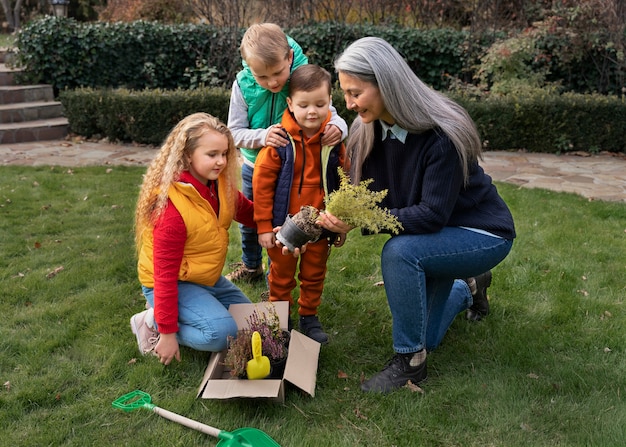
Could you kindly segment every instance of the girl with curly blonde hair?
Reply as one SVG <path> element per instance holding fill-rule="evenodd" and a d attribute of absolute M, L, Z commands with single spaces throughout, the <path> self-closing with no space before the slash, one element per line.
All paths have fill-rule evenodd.
<path fill-rule="evenodd" d="M 237 325 L 228 312 L 229 304 L 250 302 L 240 289 L 222 276 L 229 240 L 228 232 L 232 219 L 254 228 L 253 204 L 237 189 L 238 173 L 237 154 L 232 135 L 224 123 L 207 113 L 195 113 L 181 120 L 170 133 L 145 174 L 135 213 L 135 238 L 138 257 L 138 272 L 148 309 L 133 316 L 130 323 L 141 353 L 154 352 L 166 366 L 175 358 L 180 361 L 180 344 L 201 351 L 220 351 L 226 347 L 227 336 L 236 334 Z"/>

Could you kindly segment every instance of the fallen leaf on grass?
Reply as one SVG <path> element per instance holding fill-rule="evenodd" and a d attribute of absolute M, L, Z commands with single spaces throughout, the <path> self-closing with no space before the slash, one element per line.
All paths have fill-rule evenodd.
<path fill-rule="evenodd" d="M 368 418 L 362 414 L 358 408 L 355 408 L 354 412 L 356 417 L 360 419 L 367 420 Z"/>
<path fill-rule="evenodd" d="M 131 365 L 136 363 L 137 361 L 137 359 L 135 358 L 133 358 L 128 361 L 128 365 Z"/>
<path fill-rule="evenodd" d="M 4 387 L 6 391 L 10 391 L 11 389 L 11 385 L 10 381 L 6 381 L 4 384 Z"/>
<path fill-rule="evenodd" d="M 34 244 L 34 248 L 37 249 L 41 248 L 41 243 L 39 242 L 35 242 Z"/>
<path fill-rule="evenodd" d="M 534 373 L 530 373 L 526 376 L 529 378 L 533 379 L 537 379 L 540 377 L 536 374 Z"/>
<path fill-rule="evenodd" d="M 587 291 L 583 289 L 576 291 L 586 297 L 590 295 L 589 294 L 588 291 Z"/>
<path fill-rule="evenodd" d="M 613 351 L 608 347 L 605 347 L 604 350 L 605 353 L 609 353 Z"/>
<path fill-rule="evenodd" d="M 405 386 L 406 389 L 407 387 L 410 391 L 415 392 L 417 392 L 421 394 L 424 394 L 424 390 L 420 387 L 412 382 L 413 381 L 408 380 Z"/>
<path fill-rule="evenodd" d="M 46 275 L 47 280 L 48 279 L 52 278 L 65 269 L 63 266 L 60 266 L 56 268 L 51 272 Z"/>
<path fill-rule="evenodd" d="M 340 379 L 347 379 L 348 377 L 348 376 L 344 371 L 340 370 L 339 369 L 337 377 Z"/>
<path fill-rule="evenodd" d="M 111 168 L 107 168 L 109 169 L 105 169 L 107 170 L 105 171 L 107 174 L 112 172 L 114 170 Z"/>

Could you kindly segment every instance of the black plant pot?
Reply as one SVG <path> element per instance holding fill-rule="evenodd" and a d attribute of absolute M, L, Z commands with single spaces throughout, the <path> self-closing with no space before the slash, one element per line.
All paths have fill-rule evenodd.
<path fill-rule="evenodd" d="M 310 235 L 305 232 L 296 225 L 291 218 L 291 216 L 287 216 L 284 224 L 276 235 L 276 239 L 293 252 L 295 248 L 299 248 L 311 240 L 315 239 L 315 236 Z"/>

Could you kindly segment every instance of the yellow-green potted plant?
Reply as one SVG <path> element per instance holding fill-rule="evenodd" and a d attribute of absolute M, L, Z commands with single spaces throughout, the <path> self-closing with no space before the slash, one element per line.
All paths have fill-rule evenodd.
<path fill-rule="evenodd" d="M 367 188 L 372 181 L 371 179 L 365 180 L 357 184 L 352 184 L 348 176 L 339 167 L 340 187 L 325 197 L 325 212 L 332 214 L 347 224 L 364 229 L 371 233 L 378 233 L 384 229 L 396 234 L 403 228 L 395 216 L 391 215 L 388 210 L 379 206 L 380 202 L 386 197 L 387 190 L 375 192 Z M 311 206 L 306 206 L 293 216 L 289 216 L 275 237 L 292 251 L 310 241 L 317 241 L 323 230 L 316 224 L 320 211 Z M 291 235 L 297 232 L 291 228 L 295 225 L 301 231 L 295 236 Z"/>

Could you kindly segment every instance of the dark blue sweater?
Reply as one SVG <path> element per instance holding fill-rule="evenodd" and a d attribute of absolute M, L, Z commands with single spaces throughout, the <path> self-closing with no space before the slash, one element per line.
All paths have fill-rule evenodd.
<path fill-rule="evenodd" d="M 381 204 L 397 217 L 404 229 L 402 234 L 420 234 L 437 232 L 446 226 L 462 226 L 484 230 L 507 239 L 515 238 L 514 222 L 508 207 L 498 193 L 490 178 L 476 162 L 471 164 L 468 184 L 464 185 L 460 159 L 451 141 L 444 135 L 433 130 L 420 134 L 408 134 L 405 145 L 397 139 L 387 138 L 381 142 L 381 126 L 377 122 L 374 148 L 363 164 L 361 179 L 373 179 L 370 189 L 377 191 L 388 189 L 388 194 Z"/>

